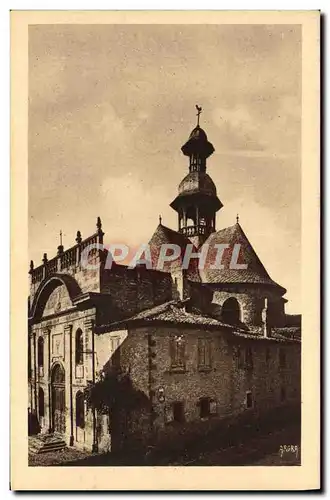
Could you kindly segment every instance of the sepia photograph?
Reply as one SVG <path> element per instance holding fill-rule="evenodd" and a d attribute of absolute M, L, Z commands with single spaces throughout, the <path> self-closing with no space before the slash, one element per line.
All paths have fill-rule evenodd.
<path fill-rule="evenodd" d="M 62 467 L 108 467 L 120 471 L 121 467 L 203 468 L 223 467 L 224 474 L 233 467 L 264 469 L 303 469 L 302 388 L 305 312 L 302 286 L 303 180 L 303 23 L 280 17 L 239 22 L 217 19 L 216 23 L 169 21 L 158 14 L 158 22 L 120 22 L 51 22 L 50 12 L 46 22 L 27 22 L 27 133 L 27 267 L 19 282 L 26 281 L 27 324 L 24 348 L 27 375 L 19 390 L 26 393 L 26 449 L 28 470 L 50 467 L 61 475 Z M 310 342 L 313 333 L 317 350 L 319 332 L 306 331 Z"/>

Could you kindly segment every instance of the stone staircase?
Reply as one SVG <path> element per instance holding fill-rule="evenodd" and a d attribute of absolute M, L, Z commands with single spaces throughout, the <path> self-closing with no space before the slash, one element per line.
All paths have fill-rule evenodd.
<path fill-rule="evenodd" d="M 29 437 L 29 452 L 37 454 L 45 453 L 53 451 L 59 451 L 66 448 L 66 444 L 62 437 L 62 436 L 54 434 L 41 434 Z"/>

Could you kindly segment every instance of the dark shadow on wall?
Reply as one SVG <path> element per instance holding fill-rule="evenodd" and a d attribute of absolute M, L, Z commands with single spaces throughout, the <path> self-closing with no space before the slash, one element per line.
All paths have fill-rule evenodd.
<path fill-rule="evenodd" d="M 112 454 L 121 453 L 126 450 L 132 454 L 144 447 L 152 411 L 150 400 L 144 392 L 135 388 L 130 377 L 129 373 L 124 373 L 114 366 L 105 366 L 99 380 L 94 385 L 90 384 L 85 391 L 85 399 L 89 408 L 93 408 L 100 414 L 107 414 L 109 418 Z M 116 352 L 112 358 L 113 363 L 116 354 Z"/>
<path fill-rule="evenodd" d="M 28 411 L 28 434 L 29 436 L 36 435 L 40 432 L 41 428 L 39 423 L 38 418 L 35 412 Z"/>
<path fill-rule="evenodd" d="M 207 430 L 207 425 L 203 426 L 203 433 L 197 433 L 195 427 L 185 434 L 185 439 L 181 440 L 176 437 L 168 438 L 158 446 L 146 449 L 143 453 L 134 453 L 131 449 L 121 452 L 96 455 L 57 465 L 62 466 L 156 466 L 183 465 L 218 465 L 227 466 L 250 465 L 255 461 L 269 454 L 278 454 L 280 445 L 288 443 L 300 446 L 301 436 L 300 405 L 281 407 L 260 417 L 250 414 L 238 415 L 235 419 L 231 418 L 215 421 L 213 426 Z M 300 465 L 300 457 L 290 465 Z M 285 443 L 281 442 L 285 437 Z M 203 460 L 204 456 L 206 460 L 204 464 Z M 288 465 L 283 463 L 278 465 Z"/>

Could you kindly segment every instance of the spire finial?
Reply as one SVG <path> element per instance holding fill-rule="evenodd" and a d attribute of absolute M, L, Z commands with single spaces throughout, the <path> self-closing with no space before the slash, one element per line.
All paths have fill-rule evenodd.
<path fill-rule="evenodd" d="M 239 221 L 239 214 L 237 214 L 236 218 L 236 222 L 238 225 Z"/>
<path fill-rule="evenodd" d="M 161 226 L 162 222 L 162 217 L 163 216 L 159 215 L 159 223 Z"/>
<path fill-rule="evenodd" d="M 30 271 L 32 272 L 34 268 L 34 263 L 32 259 L 30 262 Z"/>
<path fill-rule="evenodd" d="M 200 115 L 202 111 L 202 107 L 197 105 L 196 103 L 197 115 L 197 127 L 199 127 L 199 125 Z"/>
<path fill-rule="evenodd" d="M 60 246 L 64 245 L 63 244 L 62 239 L 62 230 L 60 230 Z"/>

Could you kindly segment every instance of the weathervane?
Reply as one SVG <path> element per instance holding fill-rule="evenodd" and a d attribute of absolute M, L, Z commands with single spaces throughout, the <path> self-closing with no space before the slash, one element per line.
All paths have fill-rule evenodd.
<path fill-rule="evenodd" d="M 197 115 L 197 126 L 199 126 L 199 123 L 200 115 L 202 111 L 202 107 L 197 105 L 196 103 Z"/>

